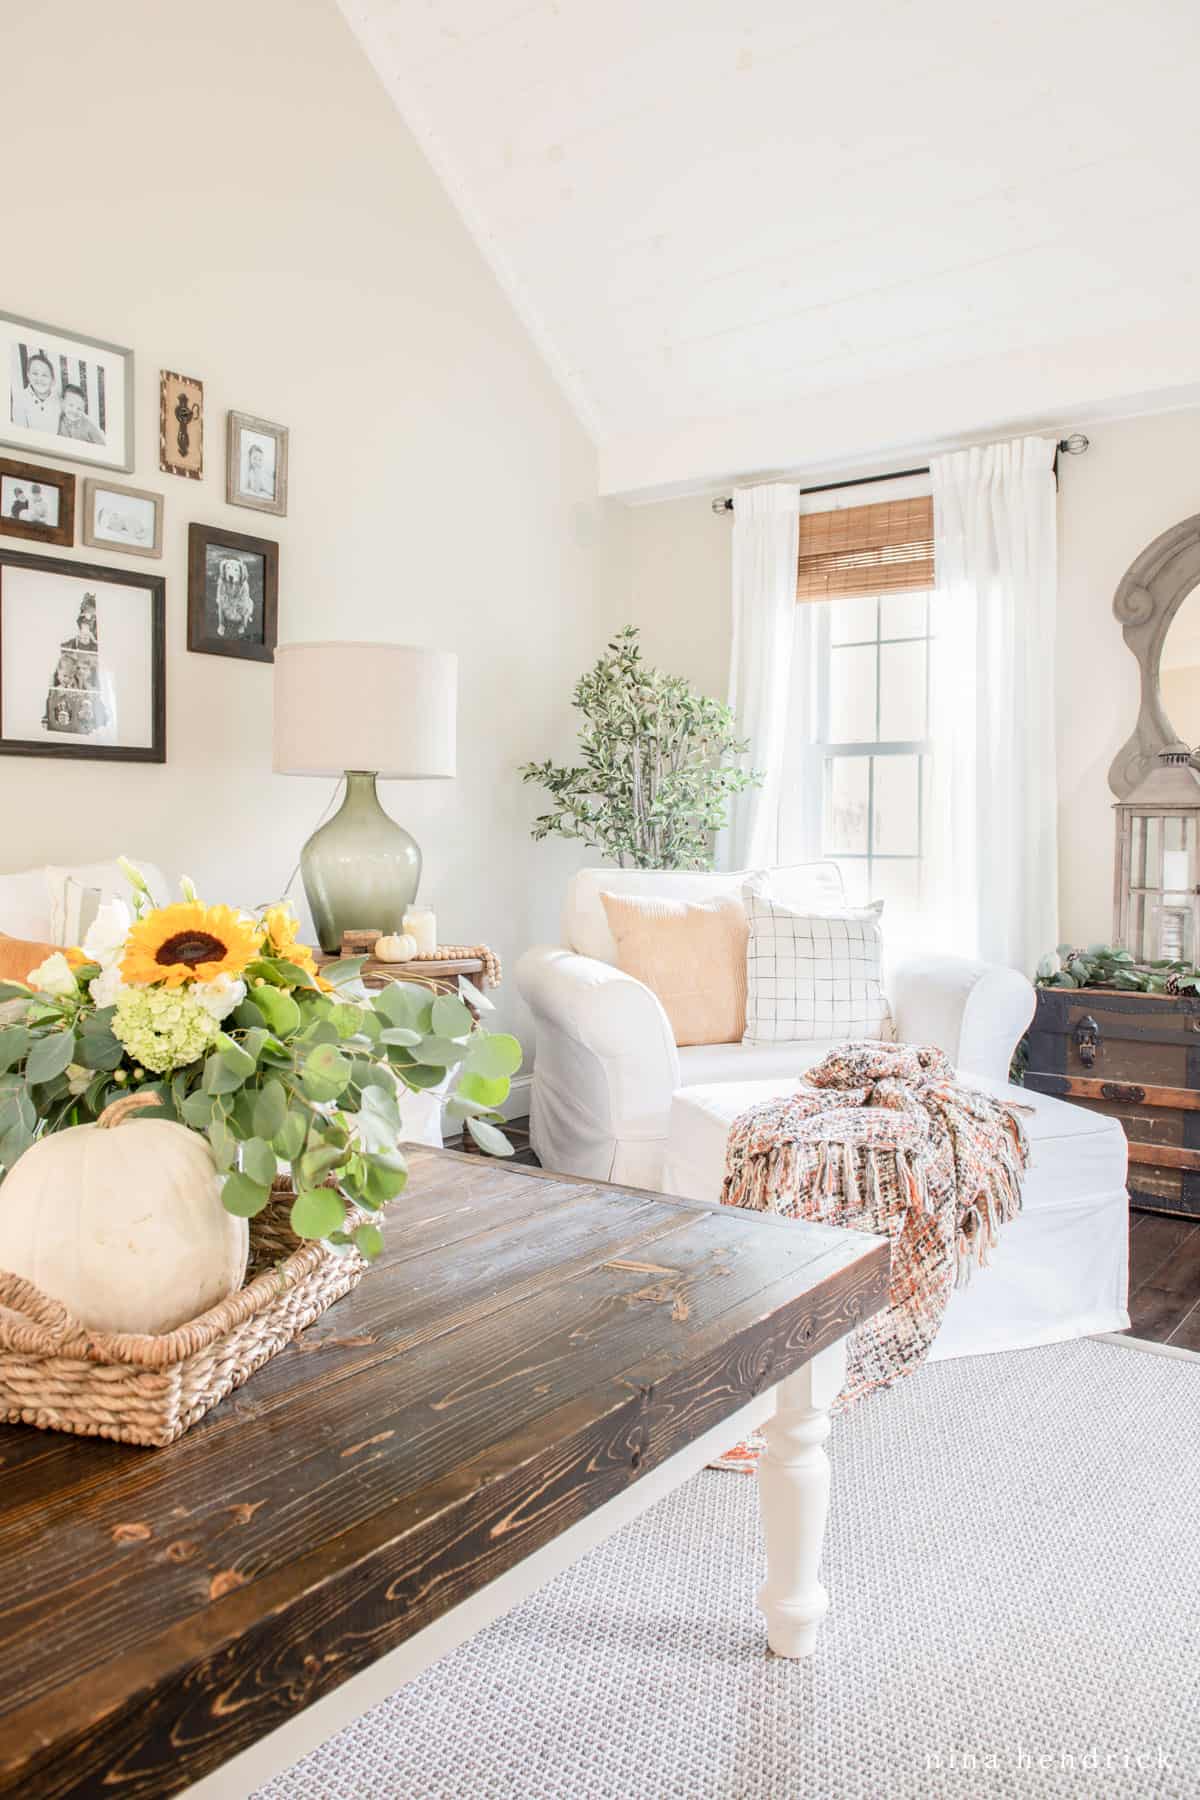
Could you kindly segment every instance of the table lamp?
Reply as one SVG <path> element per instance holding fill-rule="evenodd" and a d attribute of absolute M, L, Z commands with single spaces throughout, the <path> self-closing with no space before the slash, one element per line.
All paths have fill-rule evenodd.
<path fill-rule="evenodd" d="M 404 912 L 416 897 L 422 866 L 421 851 L 412 836 L 383 810 L 376 791 L 377 779 L 449 778 L 455 776 L 457 659 L 454 653 L 389 643 L 308 642 L 277 645 L 274 663 L 274 770 L 286 774 L 345 776 L 346 790 L 340 810 L 308 839 L 299 858 L 304 887 L 320 944 L 327 953 L 339 951 L 343 930 L 376 928 L 386 933 L 401 931 Z"/>

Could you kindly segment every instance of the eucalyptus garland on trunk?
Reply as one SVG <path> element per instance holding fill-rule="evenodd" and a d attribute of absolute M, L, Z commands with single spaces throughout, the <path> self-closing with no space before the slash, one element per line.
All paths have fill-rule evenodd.
<path fill-rule="evenodd" d="M 675 869 L 712 867 L 711 836 L 725 824 L 727 799 L 762 780 L 762 775 L 736 764 L 748 751 L 730 707 L 710 697 L 694 693 L 684 678 L 665 674 L 644 662 L 636 627 L 628 626 L 616 635 L 599 661 L 575 685 L 572 704 L 584 716 L 579 735 L 581 763 L 569 768 L 548 762 L 522 765 L 522 779 L 541 783 L 555 804 L 535 821 L 531 832 L 535 841 L 554 835 L 580 840 L 625 867 Z"/>

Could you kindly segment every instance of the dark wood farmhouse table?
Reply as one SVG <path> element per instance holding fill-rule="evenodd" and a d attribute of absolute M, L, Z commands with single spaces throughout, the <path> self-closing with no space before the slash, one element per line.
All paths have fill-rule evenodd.
<path fill-rule="evenodd" d="M 809 1654 L 828 1601 L 817 1576 L 828 1494 L 827 1408 L 840 1383 L 845 1333 L 885 1302 L 889 1254 L 885 1240 L 551 1175 L 450 1153 L 414 1149 L 410 1189 L 391 1209 L 386 1255 L 359 1287 L 172 1447 L 150 1451 L 14 1426 L 0 1427 L 0 1793 L 32 1800 L 246 1794 L 520 1600 L 753 1427 L 765 1424 L 769 1447 L 760 1471 L 769 1574 L 759 1597 L 771 1647 L 783 1655 Z"/>

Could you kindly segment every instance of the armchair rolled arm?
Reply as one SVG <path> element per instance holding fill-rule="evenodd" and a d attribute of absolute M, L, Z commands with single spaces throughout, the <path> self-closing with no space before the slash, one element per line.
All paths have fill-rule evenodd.
<path fill-rule="evenodd" d="M 659 999 L 638 980 L 605 963 L 562 948 L 543 946 L 525 952 L 515 970 L 519 990 L 533 1015 L 536 1027 L 533 1123 L 535 1146 L 548 1166 L 567 1172 L 608 1176 L 617 1142 L 660 1139 L 673 1092 L 681 1080 L 674 1036 Z"/>
<path fill-rule="evenodd" d="M 1027 978 L 1015 969 L 948 955 L 924 954 L 902 960 L 892 971 L 887 985 L 898 1039 L 905 1042 L 933 1043 L 943 1050 L 961 1071 L 1007 1081 L 1012 1054 L 1034 1013 L 1035 991 Z"/>

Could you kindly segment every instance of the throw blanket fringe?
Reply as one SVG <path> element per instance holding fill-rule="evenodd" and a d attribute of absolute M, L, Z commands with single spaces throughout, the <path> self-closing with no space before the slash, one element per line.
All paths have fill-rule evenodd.
<path fill-rule="evenodd" d="M 723 1203 L 887 1235 L 893 1244 L 888 1307 L 851 1333 L 846 1384 L 839 1407 L 919 1367 L 935 1337 L 953 1289 L 969 1281 L 974 1268 L 988 1263 L 1003 1227 L 1020 1212 L 1022 1178 L 1029 1154 L 1017 1107 L 956 1081 L 946 1056 L 933 1046 L 898 1046 L 873 1041 L 846 1045 L 815 1066 L 792 1095 L 758 1103 L 734 1122 L 727 1146 Z M 740 1446 L 715 1466 L 753 1467 L 753 1446 Z"/>

